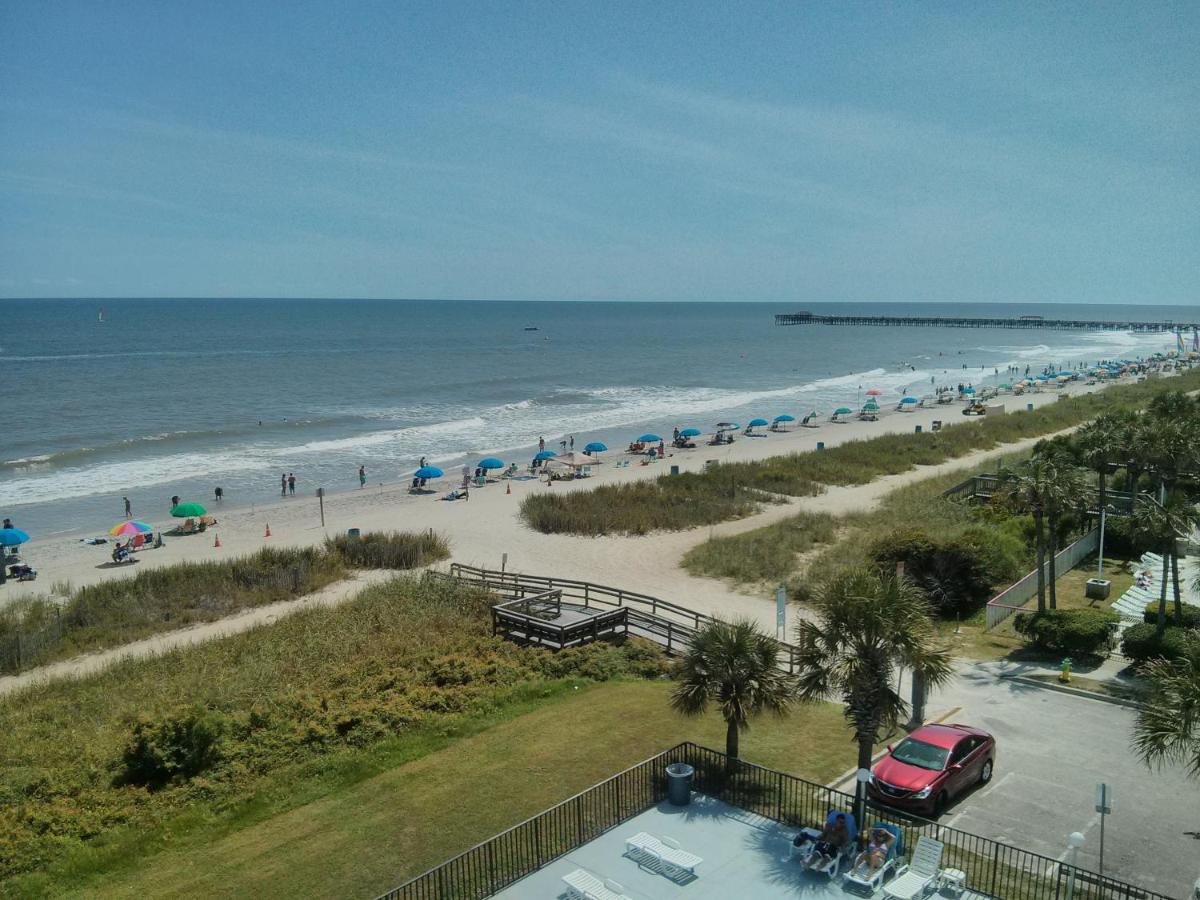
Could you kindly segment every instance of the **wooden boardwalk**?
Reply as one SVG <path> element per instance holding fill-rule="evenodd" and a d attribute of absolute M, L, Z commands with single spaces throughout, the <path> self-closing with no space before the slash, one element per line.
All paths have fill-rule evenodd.
<path fill-rule="evenodd" d="M 915 316 L 819 315 L 804 311 L 790 314 L 775 314 L 775 324 L 783 326 L 804 325 L 982 328 L 1047 330 L 1095 330 L 1150 333 L 1200 332 L 1200 322 L 1067 319 L 1050 319 L 1039 316 L 1001 317 Z"/>

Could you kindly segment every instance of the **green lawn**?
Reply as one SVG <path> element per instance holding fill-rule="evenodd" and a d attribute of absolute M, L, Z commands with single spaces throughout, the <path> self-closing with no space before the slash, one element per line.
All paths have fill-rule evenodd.
<path fill-rule="evenodd" d="M 532 711 L 308 803 L 203 842 L 189 839 L 184 847 L 173 849 L 169 825 L 158 835 L 147 835 L 147 845 L 164 848 L 135 869 L 104 881 L 74 886 L 74 895 L 117 897 L 342 897 L 375 895 L 508 827 L 663 749 L 685 740 L 722 748 L 725 727 L 716 715 L 686 720 L 667 711 L 669 681 L 620 681 L 582 688 Z M 785 719 L 761 719 L 743 736 L 742 755 L 749 760 L 825 783 L 854 763 L 855 750 L 838 706 L 820 705 L 801 708 Z"/>

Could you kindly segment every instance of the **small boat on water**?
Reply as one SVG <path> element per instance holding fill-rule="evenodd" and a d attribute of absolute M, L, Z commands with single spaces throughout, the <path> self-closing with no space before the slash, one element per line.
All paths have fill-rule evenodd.
<path fill-rule="evenodd" d="M 536 326 L 525 326 L 523 331 L 530 332 L 535 332 L 540 329 Z"/>

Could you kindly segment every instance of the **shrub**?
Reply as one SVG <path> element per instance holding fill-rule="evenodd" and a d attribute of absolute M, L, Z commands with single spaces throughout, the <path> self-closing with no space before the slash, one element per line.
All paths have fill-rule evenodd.
<path fill-rule="evenodd" d="M 220 757 L 219 744 L 227 722 L 217 711 L 194 707 L 172 713 L 158 720 L 142 718 L 135 723 L 131 739 L 123 754 L 123 769 L 120 781 L 156 789 L 169 783 L 187 780 L 212 767 Z"/>
<path fill-rule="evenodd" d="M 882 538 L 871 547 L 871 557 L 879 567 L 891 571 L 900 562 L 904 563 L 906 577 L 923 589 L 937 613 L 946 616 L 968 614 L 989 599 L 996 576 L 988 566 L 1003 568 L 1004 555 L 993 555 L 982 532 L 977 529 L 970 529 L 957 537 L 946 541 L 936 541 L 919 529 L 903 529 Z"/>
<path fill-rule="evenodd" d="M 355 537 L 344 534 L 326 540 L 325 549 L 349 566 L 361 568 L 404 570 L 412 569 L 448 558 L 450 554 L 448 542 L 442 535 L 429 531 L 420 533 L 404 532 L 371 532 Z"/>
<path fill-rule="evenodd" d="M 1155 658 L 1176 659 L 1184 658 L 1188 650 L 1188 639 L 1194 632 L 1189 629 L 1173 626 L 1167 626 L 1160 636 L 1155 625 L 1147 623 L 1140 623 L 1125 630 L 1122 640 L 1121 651 L 1124 656 L 1138 665 Z"/>
<path fill-rule="evenodd" d="M 1168 600 L 1166 611 L 1166 621 L 1168 625 L 1178 626 L 1182 628 L 1200 628 L 1200 608 L 1188 605 L 1182 605 L 1182 617 L 1176 618 L 1172 600 Z M 1159 602 L 1155 601 L 1146 606 L 1144 612 L 1144 623 L 1156 624 L 1158 620 Z"/>
<path fill-rule="evenodd" d="M 1109 637 L 1115 624 L 1119 622 L 1119 615 L 1108 610 L 1086 609 L 1059 609 L 1030 613 L 1018 613 L 1014 620 L 1014 629 L 1037 647 L 1051 651 L 1085 655 L 1098 655 L 1107 652 Z"/>

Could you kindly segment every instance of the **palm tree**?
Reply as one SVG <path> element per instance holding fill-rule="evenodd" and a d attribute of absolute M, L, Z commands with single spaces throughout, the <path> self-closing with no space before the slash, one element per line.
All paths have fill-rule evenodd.
<path fill-rule="evenodd" d="M 1177 540 L 1188 533 L 1196 522 L 1197 516 L 1195 509 L 1185 500 L 1175 499 L 1163 505 L 1150 498 L 1140 498 L 1134 510 L 1133 522 L 1134 533 L 1162 556 L 1162 567 L 1157 627 L 1160 633 L 1166 628 L 1167 585 L 1171 575 Z M 1177 621 L 1182 615 L 1178 586 L 1176 581 L 1175 602 L 1175 613 Z M 1178 575 L 1176 562 L 1174 569 L 1176 580 Z"/>
<path fill-rule="evenodd" d="M 1011 504 L 1030 512 L 1034 520 L 1036 540 L 1038 612 L 1046 610 L 1046 577 L 1045 566 L 1046 546 L 1045 515 L 1055 476 L 1055 468 L 1049 459 L 1043 456 L 1032 456 L 1014 468 L 1002 467 L 999 474 L 1002 493 Z"/>
<path fill-rule="evenodd" d="M 752 717 L 764 712 L 783 715 L 795 699 L 796 679 L 778 668 L 778 645 L 751 620 L 741 619 L 732 622 L 714 621 L 701 628 L 694 636 L 687 652 L 680 661 L 677 673 L 678 682 L 670 701 L 673 708 L 684 715 L 695 716 L 704 713 L 712 703 L 717 706 L 727 726 L 726 741 L 727 766 L 732 771 L 739 753 L 739 733 L 747 728 Z"/>
<path fill-rule="evenodd" d="M 1081 462 L 1098 475 L 1099 544 L 1097 577 L 1103 577 L 1104 544 L 1107 503 L 1107 478 L 1111 466 L 1124 460 L 1125 433 L 1128 428 L 1128 418 L 1110 413 L 1106 413 L 1087 423 L 1076 432 L 1075 440 Z"/>
<path fill-rule="evenodd" d="M 950 651 L 938 641 L 927 598 L 912 582 L 871 569 L 855 569 L 837 575 L 820 590 L 811 605 L 816 619 L 801 621 L 796 628 L 799 698 L 805 701 L 840 699 L 846 704 L 845 714 L 858 744 L 858 767 L 869 769 L 874 745 L 901 722 L 908 706 L 894 688 L 898 668 L 911 668 L 929 689 L 949 682 L 953 674 Z"/>
<path fill-rule="evenodd" d="M 1139 756 L 1150 766 L 1171 762 L 1183 764 L 1191 777 L 1200 778 L 1200 638 L 1193 637 L 1183 658 L 1173 660 L 1157 659 L 1148 662 L 1143 671 L 1150 683 L 1150 696 L 1139 712 L 1134 727 L 1134 747 Z"/>
<path fill-rule="evenodd" d="M 1055 476 L 1049 485 L 1046 496 L 1048 585 L 1050 609 L 1057 609 L 1057 568 L 1058 536 L 1062 526 L 1062 515 L 1079 506 L 1087 488 L 1082 469 L 1078 468 L 1067 458 L 1059 456 L 1051 461 L 1054 466 Z"/>

